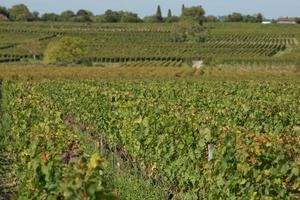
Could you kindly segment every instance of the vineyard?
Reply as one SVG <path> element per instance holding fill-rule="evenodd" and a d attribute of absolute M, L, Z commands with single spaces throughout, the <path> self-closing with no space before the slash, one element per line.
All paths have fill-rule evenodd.
<path fill-rule="evenodd" d="M 300 25 L 228 23 L 205 23 L 205 40 L 198 42 L 173 40 L 177 24 L 118 23 L 114 24 L 98 23 L 46 22 L 0 22 L 0 200 L 16 199 L 103 200 L 127 199 L 172 200 L 229 199 L 300 200 L 300 61 Z M 87 53 L 81 66 L 75 62 L 67 66 L 46 64 L 48 45 L 62 38 L 71 38 L 82 41 Z M 205 63 L 200 68 L 190 67 L 194 63 Z"/>
<path fill-rule="evenodd" d="M 9 174 L 0 178 L 5 183 L 0 185 L 0 191 L 11 191 L 2 195 L 13 195 L 15 199 L 167 199 L 300 199 L 300 87 L 299 80 L 246 80 L 242 81 L 222 80 L 217 81 L 205 80 L 119 80 L 71 79 L 35 80 L 29 79 L 11 80 L 5 79 L 2 84 L 2 95 L 1 114 L 2 118 L 0 164 L 1 174 Z M 137 191 L 133 190 L 136 176 L 148 184 L 139 185 Z M 118 179 L 127 173 L 125 185 Z M 8 156 L 10 160 L 2 159 Z"/>
<path fill-rule="evenodd" d="M 299 26 L 273 25 L 266 26 L 259 24 L 206 24 L 207 28 L 207 37 L 205 42 L 196 43 L 174 42 L 172 38 L 172 32 L 177 26 L 169 24 L 95 24 L 57 23 L 40 23 L 36 22 L 28 23 L 17 23 L 1 22 L 0 27 L 0 62 L 13 62 L 32 59 L 36 57 L 40 60 L 48 43 L 63 36 L 75 36 L 85 39 L 89 53 L 88 59 L 94 63 L 125 63 L 125 66 L 134 66 L 140 62 L 161 62 L 163 66 L 180 66 L 185 62 L 189 62 L 195 60 L 204 60 L 208 65 L 223 64 L 248 64 L 283 65 L 294 65 L 299 62 L 299 49 L 298 42 L 300 38 Z"/>

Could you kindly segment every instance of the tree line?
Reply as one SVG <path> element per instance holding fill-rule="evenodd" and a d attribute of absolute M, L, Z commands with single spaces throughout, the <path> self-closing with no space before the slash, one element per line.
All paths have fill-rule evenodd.
<path fill-rule="evenodd" d="M 155 15 L 147 16 L 142 18 L 136 13 L 125 11 L 114 11 L 109 9 L 104 13 L 100 15 L 96 15 L 92 12 L 84 9 L 81 9 L 76 12 L 69 10 L 64 11 L 60 14 L 52 13 L 45 13 L 40 15 L 37 11 L 31 12 L 26 5 L 22 4 L 12 6 L 10 9 L 0 6 L 0 20 L 21 21 L 35 21 L 74 22 L 91 22 L 114 23 L 139 23 L 143 22 L 148 23 L 175 23 L 180 21 L 180 16 L 173 15 L 172 10 L 168 9 L 167 15 L 164 17 L 162 13 L 161 7 L 158 5 Z M 262 22 L 264 18 L 262 14 L 260 13 L 253 15 L 244 15 L 235 12 L 226 16 L 221 17 L 211 16 L 204 16 L 203 20 L 206 22 L 217 22 L 221 21 L 230 22 L 247 22 L 258 23 Z M 181 16 L 186 8 L 183 4 L 182 9 Z"/>

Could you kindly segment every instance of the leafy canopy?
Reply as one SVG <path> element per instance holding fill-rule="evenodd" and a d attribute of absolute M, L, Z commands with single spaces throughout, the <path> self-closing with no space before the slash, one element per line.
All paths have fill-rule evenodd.
<path fill-rule="evenodd" d="M 203 42 L 205 39 L 205 30 L 203 26 L 203 23 L 205 19 L 205 12 L 202 6 L 196 6 L 188 8 L 183 7 L 182 16 L 181 14 L 179 22 L 174 28 L 172 40 L 175 42 Z"/>
<path fill-rule="evenodd" d="M 62 22 L 63 21 L 71 21 L 72 19 L 75 15 L 75 13 L 74 12 L 70 10 L 65 10 L 67 11 L 63 11 L 60 16 Z"/>
<path fill-rule="evenodd" d="M 199 24 L 189 20 L 184 20 L 186 21 L 179 21 L 179 23 L 175 25 L 173 33 L 172 32 L 173 35 L 172 40 L 173 38 L 173 42 L 186 42 L 191 43 L 204 42 L 206 37 L 206 33 L 204 27 Z"/>
<path fill-rule="evenodd" d="M 192 6 L 194 7 L 184 8 L 182 14 L 180 18 L 181 21 L 191 21 L 201 24 L 199 25 L 203 25 L 204 19 L 205 19 L 204 14 L 205 16 L 205 10 L 201 7 L 203 6 Z"/>
<path fill-rule="evenodd" d="M 141 22 L 143 21 L 139 18 L 138 14 L 130 12 L 124 11 L 117 11 L 107 10 L 104 14 L 96 17 L 96 21 L 104 23 L 120 23 L 118 22 L 126 23 L 130 23 Z"/>
<path fill-rule="evenodd" d="M 59 40 L 51 43 L 50 43 L 47 48 L 45 52 L 45 57 L 44 62 L 47 64 L 61 64 L 59 65 L 68 64 L 79 64 L 85 60 L 87 53 L 87 51 L 85 47 L 85 42 L 83 39 L 75 37 L 64 37 Z"/>
<path fill-rule="evenodd" d="M 12 7 L 9 11 L 9 16 L 11 20 L 20 21 L 29 21 L 33 19 L 32 13 L 29 10 L 24 4 L 18 4 L 20 5 L 16 5 Z"/>
<path fill-rule="evenodd" d="M 7 17 L 9 16 L 9 13 L 6 7 L 0 6 L 0 15 L 3 15 Z"/>
<path fill-rule="evenodd" d="M 158 22 L 162 22 L 163 20 L 162 13 L 160 5 L 158 5 L 156 13 L 155 17 L 156 15 Z"/>

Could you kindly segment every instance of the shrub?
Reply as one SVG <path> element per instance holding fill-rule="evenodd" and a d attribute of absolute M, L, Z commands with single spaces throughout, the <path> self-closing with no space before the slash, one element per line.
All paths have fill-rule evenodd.
<path fill-rule="evenodd" d="M 57 64 L 62 65 L 71 64 L 75 64 L 86 63 L 81 61 L 88 60 L 86 59 L 87 53 L 87 51 L 85 47 L 85 42 L 83 39 L 74 37 L 63 37 L 57 41 L 51 42 L 48 46 L 44 54 L 45 55 L 44 62 L 47 64 Z"/>
<path fill-rule="evenodd" d="M 175 23 L 179 21 L 179 17 L 175 16 L 172 16 L 165 19 L 166 24 L 167 23 Z"/>
<path fill-rule="evenodd" d="M 29 21 L 33 19 L 33 17 L 28 8 L 28 7 L 23 4 L 18 4 L 20 5 L 16 5 L 12 7 L 9 11 L 9 17 L 11 20 L 18 21 Z"/>
<path fill-rule="evenodd" d="M 171 34 L 172 34 L 172 41 L 175 42 L 186 42 L 191 43 L 204 42 L 206 39 L 206 32 L 205 28 L 198 23 L 195 22 L 191 20 L 181 20 L 180 22 L 175 25 Z"/>

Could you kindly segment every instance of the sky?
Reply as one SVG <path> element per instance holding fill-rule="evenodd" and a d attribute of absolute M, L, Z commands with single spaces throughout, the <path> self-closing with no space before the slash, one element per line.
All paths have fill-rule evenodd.
<path fill-rule="evenodd" d="M 260 12 L 266 17 L 270 19 L 287 16 L 300 16 L 300 0 L 0 0 L 0 5 L 3 6 L 10 7 L 13 5 L 22 3 L 28 6 L 31 11 L 37 11 L 41 13 L 50 12 L 60 13 L 61 12 L 68 9 L 75 11 L 82 9 L 86 9 L 91 11 L 95 14 L 100 14 L 104 13 L 106 9 L 131 11 L 138 13 L 141 17 L 154 14 L 158 5 L 160 4 L 164 15 L 167 15 L 167 11 L 170 7 L 174 14 L 178 15 L 181 9 L 181 5 L 184 4 L 187 6 L 202 5 L 206 11 L 207 15 L 213 15 L 220 16 L 235 12 L 239 12 L 245 14 L 254 14 Z"/>

